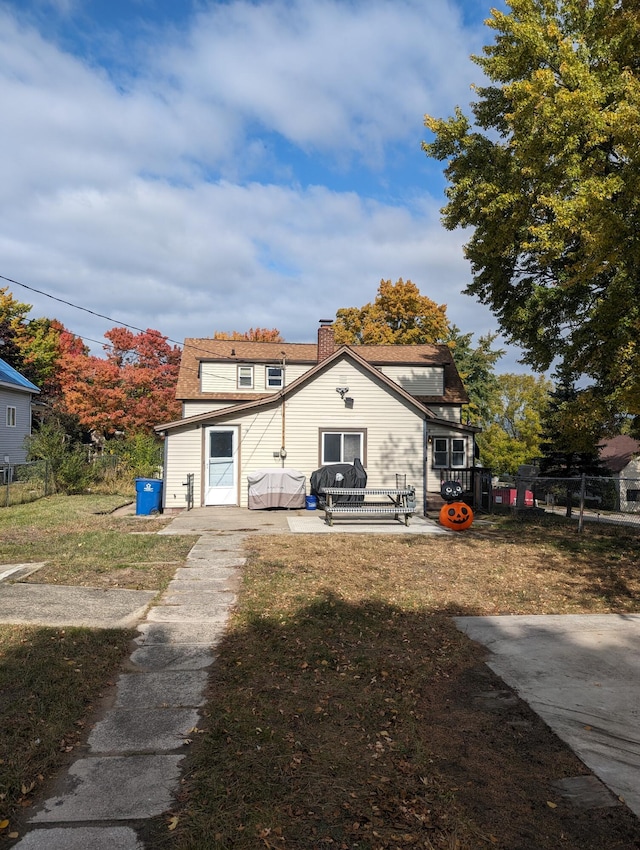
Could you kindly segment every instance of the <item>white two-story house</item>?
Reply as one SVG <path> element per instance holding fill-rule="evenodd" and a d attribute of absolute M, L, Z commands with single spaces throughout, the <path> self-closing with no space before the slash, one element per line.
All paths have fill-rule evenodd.
<path fill-rule="evenodd" d="M 317 344 L 274 343 L 186 338 L 176 392 L 182 404 L 182 419 L 156 426 L 165 439 L 164 510 L 169 511 L 184 509 L 186 475 L 193 474 L 195 505 L 247 505 L 247 475 L 259 469 L 283 467 L 297 469 L 309 479 L 312 471 L 330 463 L 349 463 L 358 457 L 368 473 L 367 487 L 396 486 L 396 475 L 406 476 L 407 485 L 415 486 L 418 511 L 426 509 L 428 493 L 439 494 L 442 479 L 458 478 L 474 464 L 476 428 L 462 423 L 462 406 L 469 401 L 447 345 L 335 346 L 333 328 L 326 322 L 319 327 Z"/>

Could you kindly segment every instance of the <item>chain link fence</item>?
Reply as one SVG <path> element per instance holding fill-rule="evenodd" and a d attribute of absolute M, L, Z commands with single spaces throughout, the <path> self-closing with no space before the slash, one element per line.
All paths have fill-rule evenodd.
<path fill-rule="evenodd" d="M 559 516 L 578 518 L 579 529 L 587 522 L 599 522 L 640 528 L 640 478 L 592 477 L 583 475 L 574 477 L 537 477 L 533 479 L 516 478 L 515 491 L 512 506 L 527 509 L 532 507 Z"/>
<path fill-rule="evenodd" d="M 50 494 L 53 488 L 50 466 L 46 459 L 18 464 L 8 464 L 0 465 L 0 508 L 34 501 Z"/>

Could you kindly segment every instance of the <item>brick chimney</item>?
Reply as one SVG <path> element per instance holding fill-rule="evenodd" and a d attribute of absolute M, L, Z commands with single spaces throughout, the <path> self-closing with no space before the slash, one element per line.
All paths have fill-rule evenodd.
<path fill-rule="evenodd" d="M 332 320 L 321 319 L 318 331 L 317 362 L 321 362 L 335 352 L 335 347 L 334 330 L 332 324 Z"/>

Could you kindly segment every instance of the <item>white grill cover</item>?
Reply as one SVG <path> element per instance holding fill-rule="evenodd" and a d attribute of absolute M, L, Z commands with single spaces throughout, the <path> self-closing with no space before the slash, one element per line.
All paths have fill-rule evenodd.
<path fill-rule="evenodd" d="M 287 468 L 268 468 L 255 471 L 247 476 L 248 486 L 248 508 L 252 510 L 272 508 L 305 508 L 306 478 L 299 470 Z"/>

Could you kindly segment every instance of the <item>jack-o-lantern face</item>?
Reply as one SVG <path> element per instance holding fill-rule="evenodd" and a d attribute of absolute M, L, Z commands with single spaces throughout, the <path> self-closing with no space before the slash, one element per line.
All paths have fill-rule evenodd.
<path fill-rule="evenodd" d="M 441 525 L 452 530 L 459 531 L 467 529 L 471 526 L 474 517 L 473 512 L 469 506 L 462 502 L 453 502 L 442 506 L 439 515 L 439 521 Z"/>

